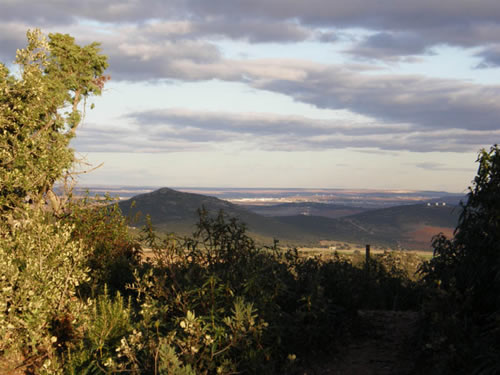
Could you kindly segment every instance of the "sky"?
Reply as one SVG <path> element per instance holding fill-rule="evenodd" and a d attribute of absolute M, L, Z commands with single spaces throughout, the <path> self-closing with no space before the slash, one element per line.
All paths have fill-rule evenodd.
<path fill-rule="evenodd" d="M 100 41 L 103 53 L 109 57 L 109 81 L 101 97 L 92 99 L 96 109 L 87 109 L 72 146 L 82 162 L 79 167 L 83 172 L 103 163 L 97 170 L 80 174 L 80 184 L 204 187 L 353 188 L 466 191 L 476 173 L 478 151 L 500 141 L 500 0 L 349 0 L 86 0 L 0 0 L 0 61 L 12 68 L 16 49 L 25 47 L 27 29 L 40 28 L 45 34 L 56 32 L 72 34 L 80 45 Z"/>

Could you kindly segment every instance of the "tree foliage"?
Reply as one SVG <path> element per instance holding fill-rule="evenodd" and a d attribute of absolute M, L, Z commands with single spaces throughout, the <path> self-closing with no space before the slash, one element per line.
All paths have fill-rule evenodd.
<path fill-rule="evenodd" d="M 489 151 L 481 150 L 477 160 L 479 165 L 477 174 L 467 196 L 467 201 L 462 204 L 462 210 L 454 238 L 448 239 L 441 235 L 434 239 L 435 257 L 423 267 L 424 280 L 431 289 L 431 297 L 428 302 L 429 322 L 432 332 L 430 346 L 440 352 L 449 354 L 446 363 L 447 371 L 465 373 L 496 373 L 500 372 L 500 290 L 500 148 L 495 144 Z"/>
<path fill-rule="evenodd" d="M 459 293 L 467 297 L 473 306 L 474 313 L 483 314 L 489 312 L 498 307 L 497 303 L 500 273 L 500 150 L 495 144 L 489 151 L 483 150 L 479 155 L 478 160 L 479 166 L 478 171 L 468 194 L 466 203 L 462 203 L 462 210 L 453 240 L 440 235 L 434 239 L 434 246 L 435 256 L 424 271 L 428 282 L 435 282 L 443 289 L 450 290 L 454 289 Z"/>
<path fill-rule="evenodd" d="M 49 199 L 54 197 L 51 190 L 55 181 L 61 177 L 62 173 L 70 168 L 74 160 L 73 152 L 68 146 L 82 118 L 82 102 L 92 95 L 99 95 L 107 78 L 103 73 L 107 66 L 107 58 L 99 53 L 99 45 L 95 43 L 82 47 L 76 45 L 72 36 L 59 34 L 50 34 L 48 40 L 38 29 L 27 33 L 28 44 L 26 48 L 17 51 L 15 62 L 19 68 L 19 74 L 11 74 L 5 65 L 0 64 L 0 214 L 19 208 L 27 201 L 39 203 L 49 194 Z"/>

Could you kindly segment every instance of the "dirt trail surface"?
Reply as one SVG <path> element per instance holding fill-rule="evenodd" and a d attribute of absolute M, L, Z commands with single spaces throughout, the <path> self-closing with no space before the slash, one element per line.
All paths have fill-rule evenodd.
<path fill-rule="evenodd" d="M 304 372 L 305 375 L 414 375 L 414 363 L 417 349 L 412 344 L 417 329 L 418 313 L 414 312 L 392 311 L 359 311 L 360 322 L 359 333 L 342 349 L 336 359 L 332 363 L 324 364 L 313 370 Z"/>

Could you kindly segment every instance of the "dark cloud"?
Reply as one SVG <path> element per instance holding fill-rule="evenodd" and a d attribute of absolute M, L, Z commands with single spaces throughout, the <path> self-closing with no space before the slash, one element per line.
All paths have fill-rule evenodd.
<path fill-rule="evenodd" d="M 443 130 L 432 132 L 422 132 L 414 136 L 414 142 L 421 144 L 432 143 L 437 141 L 441 143 L 443 149 L 450 149 L 457 150 L 462 149 L 477 152 L 486 145 L 490 145 L 496 139 L 500 138 L 500 130 L 488 131 L 470 130 L 451 129 L 447 130 Z"/>
<path fill-rule="evenodd" d="M 32 1 L 24 1 L 12 1 L 2 2 L 1 6 L 2 10 L 0 13 L 0 21 L 9 22 L 28 23 L 32 25 L 44 26 L 55 25 L 65 26 L 74 22 L 76 12 L 72 13 L 68 8 L 72 5 L 74 5 L 77 10 L 79 8 L 78 4 L 75 0 L 74 4 L 70 1 L 66 2 L 62 2 L 48 1 L 43 2 L 34 0 Z"/>
<path fill-rule="evenodd" d="M 139 153 L 180 152 L 206 150 L 212 147 L 205 142 L 198 143 L 194 140 L 184 141 L 188 138 L 177 137 L 170 134 L 166 134 L 162 137 L 143 132 L 140 128 L 108 127 L 97 124 L 87 124 L 83 128 L 79 129 L 77 135 L 72 141 L 71 146 L 79 152 L 116 152 Z"/>
<path fill-rule="evenodd" d="M 496 45 L 492 46 L 486 48 L 482 51 L 476 54 L 477 57 L 481 58 L 482 61 L 476 67 L 480 69 L 487 68 L 495 68 L 500 66 L 500 45 Z"/>
<path fill-rule="evenodd" d="M 437 2 L 433 0 L 423 0 L 416 2 L 384 0 L 375 1 L 359 0 L 344 1 L 338 0 L 241 0 L 237 1 L 217 0 L 109 0 L 105 2 L 96 0 L 76 1 L 52 1 L 23 0 L 8 2 L 2 5 L 0 20 L 23 22 L 44 27 L 58 25 L 66 25 L 85 20 L 122 24 L 144 24 L 153 20 L 164 20 L 171 21 L 188 20 L 195 25 L 194 29 L 210 35 L 214 33 L 230 38 L 241 38 L 253 42 L 295 40 L 302 40 L 315 32 L 331 29 L 324 34 L 317 33 L 320 40 L 332 40 L 326 36 L 333 31 L 348 28 L 358 28 L 382 32 L 422 35 L 429 47 L 440 43 L 473 47 L 486 42 L 500 42 L 499 30 L 500 4 L 497 0 L 444 0 Z M 401 42 L 405 37 L 394 37 Z"/>
<path fill-rule="evenodd" d="M 429 53 L 428 48 L 428 42 L 420 35 L 413 33 L 398 33 L 380 32 L 366 38 L 360 43 L 349 49 L 346 52 L 356 56 L 361 56 L 366 58 L 370 58 L 384 60 L 397 60 L 402 56 L 421 55 L 419 54 Z"/>
<path fill-rule="evenodd" d="M 103 43 L 103 50 L 109 57 L 110 67 L 109 72 L 114 79 L 134 81 L 164 79 L 184 79 L 188 80 L 199 79 L 209 79 L 216 74 L 208 72 L 203 74 L 198 73 L 196 67 L 211 67 L 220 60 L 219 49 L 212 44 L 201 41 L 182 40 L 174 42 L 166 40 L 160 43 L 150 43 L 131 40 L 118 43 L 107 42 Z"/>
<path fill-rule="evenodd" d="M 381 0 L 377 1 L 357 0 L 346 1 L 336 0 L 312 0 L 305 2 L 301 0 L 241 0 L 237 1 L 217 0 L 109 0 L 105 2 L 94 0 L 79 1 L 75 0 L 61 1 L 50 0 L 42 2 L 35 0 L 20 0 L 3 2 L 0 19 L 12 21 L 22 20 L 33 23 L 58 24 L 73 22 L 77 19 L 87 19 L 113 23 L 142 22 L 152 19 L 190 19 L 202 22 L 220 17 L 224 20 L 242 20 L 257 19 L 269 21 L 287 21 L 292 20 L 309 27 L 360 27 L 378 30 L 420 30 L 458 25 L 465 26 L 476 24 L 496 23 L 500 17 L 500 4 L 495 0 L 481 0 L 472 2 L 468 0 L 423 0 L 416 2 Z"/>
<path fill-rule="evenodd" d="M 322 31 L 320 31 L 316 33 L 316 39 L 321 42 L 326 43 L 332 43 L 340 40 L 339 33 L 332 31 L 326 31 L 328 32 Z"/>
<path fill-rule="evenodd" d="M 473 2 L 468 0 L 445 0 L 437 2 L 433 0 L 424 0 L 416 2 L 384 0 L 378 1 L 354 0 L 348 2 L 339 0 L 334 1 L 314 0 L 305 2 L 301 0 L 246 0 L 230 2 L 223 0 L 213 0 L 209 2 L 202 0 L 191 0 L 188 7 L 193 13 L 207 17 L 223 17 L 227 19 L 251 18 L 264 19 L 271 21 L 296 20 L 299 24 L 312 29 L 319 28 L 343 29 L 348 28 L 360 28 L 382 33 L 388 32 L 403 35 L 396 36 L 389 42 L 393 45 L 403 41 L 410 35 L 421 35 L 419 43 L 427 44 L 418 48 L 422 51 L 434 45 L 446 44 L 470 47 L 493 41 L 500 42 L 500 35 L 498 31 L 500 16 L 500 3 L 495 0 L 482 0 Z M 413 40 L 413 44 L 418 40 Z"/>
<path fill-rule="evenodd" d="M 2 12 L 0 12 L 0 20 L 29 22 L 45 27 L 56 25 L 65 25 L 74 23 L 81 19 L 112 23 L 141 22 L 151 19 L 178 17 L 184 17 L 188 15 L 188 10 L 183 6 L 184 1 L 176 0 L 146 0 L 142 1 L 132 0 L 111 0 L 107 1 L 93 0 L 67 0 L 63 1 L 51 0 L 44 1 L 32 0 L 17 0 L 2 2 Z"/>
<path fill-rule="evenodd" d="M 10 64 L 14 62 L 16 50 L 26 45 L 26 32 L 28 28 L 26 25 L 14 23 L 0 23 L 0 61 L 6 64 Z"/>
<path fill-rule="evenodd" d="M 317 26 L 328 26 L 333 24 L 344 27 L 357 27 L 361 26 L 374 29 L 396 29 L 409 28 L 420 29 L 443 26 L 450 24 L 461 24 L 466 25 L 476 21 L 493 22 L 497 21 L 500 16 L 500 4 L 494 0 L 484 0 L 473 2 L 466 0 L 443 0 L 438 2 L 431 0 L 422 0 L 418 2 L 413 2 L 385 0 L 374 1 L 358 0 L 345 1 L 337 0 L 313 0 L 305 2 L 301 0 L 243 0 L 230 2 L 223 0 L 213 0 L 209 2 L 202 0 L 191 0 L 188 7 L 197 14 L 212 15 L 219 15 L 223 14 L 229 17 L 238 17 L 242 15 L 249 17 L 258 17 L 272 19 L 292 19 L 297 18 L 301 23 Z"/>
<path fill-rule="evenodd" d="M 442 163 L 434 162 L 421 162 L 423 163 L 419 163 L 415 164 L 416 167 L 424 169 L 435 170 L 439 170 L 443 168 L 443 164 Z"/>
<path fill-rule="evenodd" d="M 342 120 L 315 120 L 298 116 L 289 116 L 254 113 L 241 113 L 236 114 L 215 112 L 197 112 L 186 110 L 155 110 L 130 113 L 125 118 L 132 119 L 143 127 L 149 128 L 154 132 L 158 126 L 165 125 L 183 129 L 192 128 L 200 129 L 207 133 L 215 133 L 220 131 L 236 135 L 267 136 L 285 135 L 289 137 L 305 137 L 342 134 L 348 136 L 402 133 L 408 132 L 409 127 L 404 125 L 392 125 L 365 123 L 346 123 Z"/>
<path fill-rule="evenodd" d="M 136 124 L 138 131 L 137 138 L 146 138 L 153 144 L 145 149 L 154 148 L 166 141 L 181 144 L 193 144 L 199 147 L 215 147 L 220 143 L 241 142 L 252 145 L 253 149 L 288 151 L 306 151 L 345 148 L 351 148 L 390 151 L 398 151 L 405 150 L 421 152 L 442 151 L 460 152 L 467 151 L 476 151 L 484 144 L 488 144 L 487 138 L 492 136 L 491 132 L 485 131 L 428 129 L 408 126 L 403 124 L 393 125 L 362 121 L 358 123 L 335 119 L 329 120 L 319 120 L 296 116 L 283 116 L 258 113 L 228 113 L 195 111 L 183 109 L 172 109 L 135 112 L 128 114 L 123 118 Z M 500 130 L 492 134 L 500 137 Z"/>
<path fill-rule="evenodd" d="M 53 1 L 21 0 L 2 3 L 1 21 L 45 28 L 67 28 L 76 25 L 84 25 L 90 30 L 101 27 L 97 21 L 120 28 L 132 25 L 126 36 L 134 39 L 138 33 L 144 41 L 155 42 L 160 38 L 167 38 L 171 41 L 180 38 L 195 40 L 206 38 L 221 38 L 245 40 L 251 43 L 274 42 L 295 42 L 313 39 L 327 43 L 335 42 L 345 29 L 363 29 L 374 32 L 347 51 L 352 55 L 373 59 L 409 61 L 408 57 L 429 52 L 433 47 L 445 44 L 470 48 L 488 45 L 500 45 L 500 2 L 493 0 L 444 0 L 437 2 L 433 0 L 424 0 L 416 2 L 384 0 L 377 1 L 357 0 L 346 1 L 336 0 L 241 0 L 237 1 L 217 0 L 111 0 L 104 2 L 96 0 L 76 1 Z M 478 55 L 485 58 L 482 66 L 496 66 L 496 61 L 490 53 Z"/>
<path fill-rule="evenodd" d="M 201 22 L 193 25 L 193 29 L 200 35 L 209 36 L 219 36 L 234 39 L 242 39 L 252 43 L 279 42 L 298 42 L 310 38 L 312 34 L 310 30 L 295 23 L 291 22 L 268 22 L 261 20 L 232 20 L 219 18 L 208 22 Z"/>
<path fill-rule="evenodd" d="M 414 164 L 417 168 L 434 171 L 443 171 L 450 172 L 454 171 L 461 172 L 470 172 L 472 168 L 462 168 L 450 167 L 443 163 L 437 162 L 424 162 L 420 163 Z"/>
<path fill-rule="evenodd" d="M 324 69 L 307 71 L 306 76 L 300 80 L 267 80 L 256 84 L 259 88 L 281 93 L 293 97 L 295 100 L 312 104 L 321 108 L 340 109 L 348 109 L 354 112 L 373 117 L 380 121 L 407 123 L 430 128 L 454 128 L 492 130 L 498 129 L 498 118 L 500 118 L 500 86 L 486 86 L 451 80 L 426 78 L 420 76 L 370 75 L 343 71 L 337 67 L 325 67 Z"/>

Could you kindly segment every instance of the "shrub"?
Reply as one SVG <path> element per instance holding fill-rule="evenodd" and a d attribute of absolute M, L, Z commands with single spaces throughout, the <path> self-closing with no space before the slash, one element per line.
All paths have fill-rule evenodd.
<path fill-rule="evenodd" d="M 39 210 L 27 210 L 13 227 L 2 226 L 2 233 L 8 232 L 9 236 L 0 236 L 0 338 L 0 354 L 4 359 L 11 358 L 10 369 L 16 367 L 36 369 L 56 371 L 58 362 L 56 350 L 63 350 L 77 336 L 78 324 L 85 310 L 85 304 L 76 297 L 76 288 L 88 279 L 88 270 L 86 266 L 87 248 L 71 239 L 72 227 L 56 222 L 52 222 L 47 214 Z"/>
<path fill-rule="evenodd" d="M 102 292 L 105 284 L 109 293 L 113 295 L 118 291 L 123 294 L 127 294 L 126 285 L 134 281 L 133 271 L 139 266 L 142 254 L 140 244 L 130 236 L 127 218 L 123 217 L 117 204 L 113 204 L 109 197 L 103 200 L 86 197 L 81 199 L 71 201 L 67 206 L 67 215 L 64 216 L 63 221 L 72 225 L 74 229 L 72 235 L 73 239 L 81 242 L 90 249 L 87 260 L 87 264 L 90 270 L 91 279 L 79 289 L 84 296 L 95 296 Z"/>
<path fill-rule="evenodd" d="M 133 328 L 131 320 L 131 311 L 130 304 L 125 307 L 123 299 L 119 293 L 113 299 L 108 296 L 107 289 L 93 303 L 85 317 L 83 336 L 78 342 L 70 346 L 64 354 L 65 364 L 65 374 L 83 374 L 114 373 L 125 372 L 138 374 L 139 370 L 134 352 L 142 347 L 141 336 Z"/>

